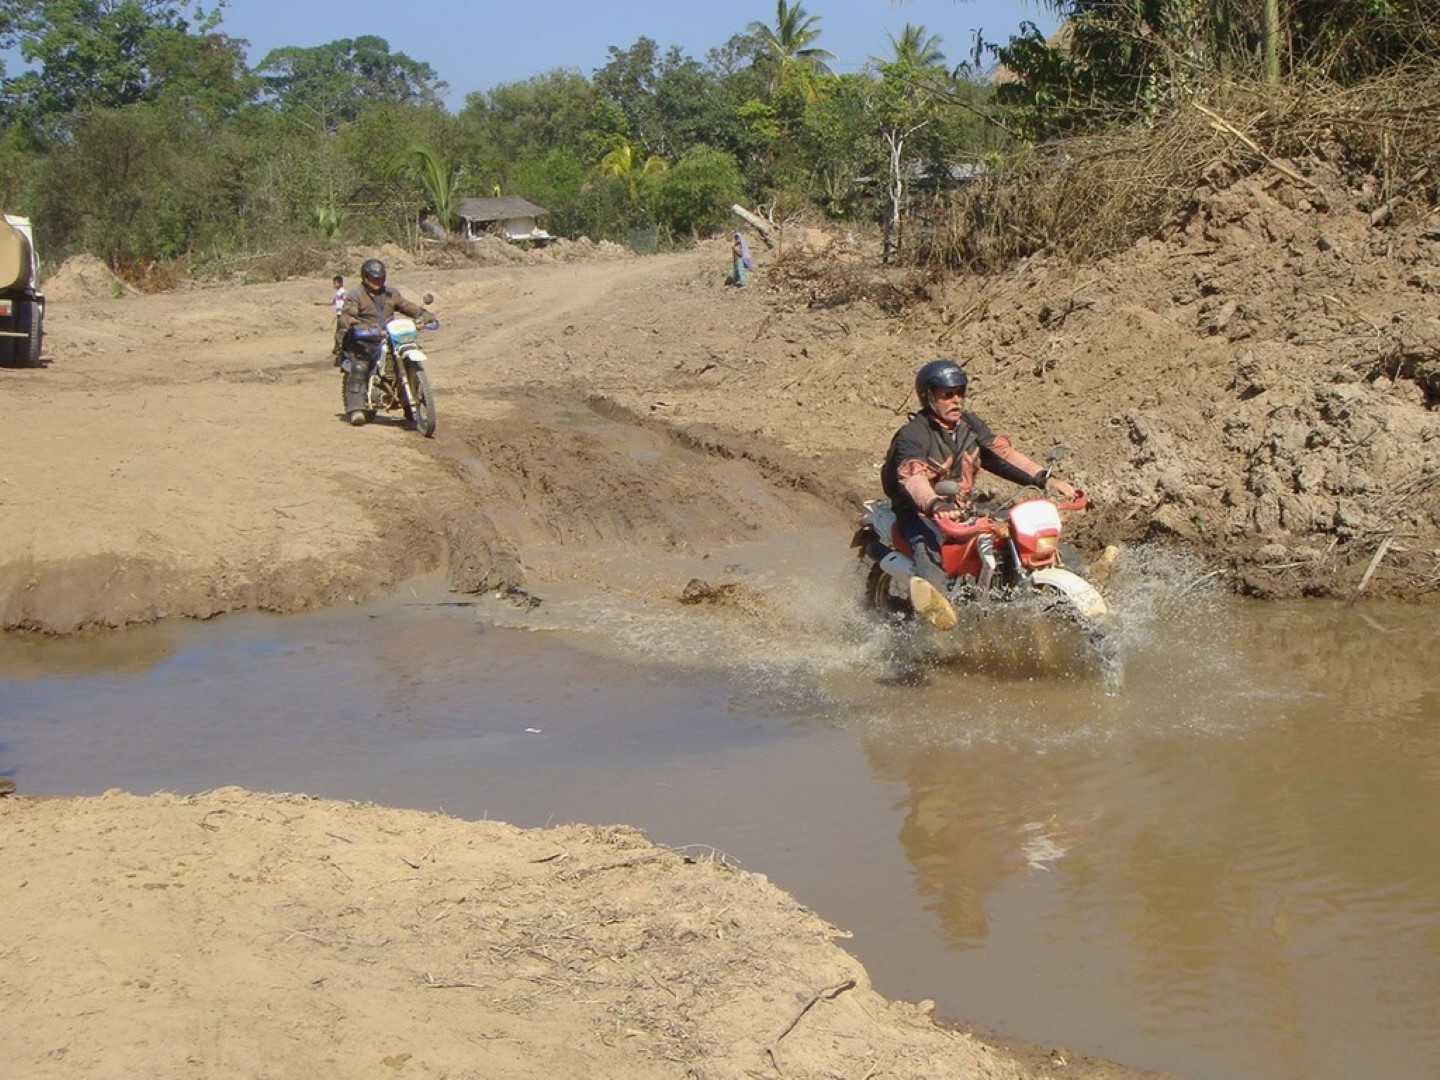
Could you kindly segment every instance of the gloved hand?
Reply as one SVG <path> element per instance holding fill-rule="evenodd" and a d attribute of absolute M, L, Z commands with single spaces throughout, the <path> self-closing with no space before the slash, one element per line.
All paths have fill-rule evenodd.
<path fill-rule="evenodd" d="M 422 311 L 420 316 L 417 320 L 417 324 L 423 329 L 427 331 L 437 330 L 440 326 L 440 320 L 435 316 L 427 311 Z"/>
<path fill-rule="evenodd" d="M 970 516 L 970 508 L 954 498 L 944 497 L 935 497 L 928 506 L 926 512 L 930 517 L 944 517 L 953 520 L 963 520 Z"/>
<path fill-rule="evenodd" d="M 354 327 L 351 332 L 355 340 L 365 342 L 377 342 L 381 340 L 383 336 L 383 329 L 378 327 Z"/>
<path fill-rule="evenodd" d="M 1075 487 L 1059 477 L 1052 475 L 1048 468 L 1038 472 L 1032 480 L 1033 484 L 1046 492 L 1053 491 L 1060 495 L 1063 499 L 1072 499 L 1076 493 Z"/>

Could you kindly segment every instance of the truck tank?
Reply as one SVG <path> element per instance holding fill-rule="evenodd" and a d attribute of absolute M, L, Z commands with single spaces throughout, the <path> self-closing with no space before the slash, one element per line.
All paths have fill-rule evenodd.
<path fill-rule="evenodd" d="M 0 364 L 35 367 L 40 365 L 43 341 L 44 298 L 38 288 L 39 264 L 35 251 L 32 225 L 27 218 L 6 213 L 0 227 Z"/>

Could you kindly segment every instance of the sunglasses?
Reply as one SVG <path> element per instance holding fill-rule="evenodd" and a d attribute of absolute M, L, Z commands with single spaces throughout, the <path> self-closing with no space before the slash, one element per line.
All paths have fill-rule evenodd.
<path fill-rule="evenodd" d="M 959 398 L 963 399 L 966 395 L 966 390 L 959 388 L 938 388 L 933 391 L 933 395 L 940 400 L 947 400 L 955 398 Z"/>

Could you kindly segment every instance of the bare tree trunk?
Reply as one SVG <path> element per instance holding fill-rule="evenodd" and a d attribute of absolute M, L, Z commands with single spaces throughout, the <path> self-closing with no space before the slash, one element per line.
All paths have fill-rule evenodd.
<path fill-rule="evenodd" d="M 730 211 L 740 217 L 756 229 L 768 248 L 773 246 L 772 227 L 766 220 L 736 204 L 732 204 Z"/>
<path fill-rule="evenodd" d="M 890 167 L 889 197 L 890 201 L 890 213 L 885 232 L 882 259 L 888 263 L 892 254 L 899 255 L 901 243 L 901 208 L 904 192 L 904 184 L 902 168 L 902 157 L 905 135 L 886 131 L 885 136 L 889 151 Z"/>
<path fill-rule="evenodd" d="M 1273 87 L 1279 86 L 1281 74 L 1279 51 L 1280 35 L 1280 20 L 1278 0 L 1263 0 L 1262 9 L 1263 56 L 1266 83 Z"/>

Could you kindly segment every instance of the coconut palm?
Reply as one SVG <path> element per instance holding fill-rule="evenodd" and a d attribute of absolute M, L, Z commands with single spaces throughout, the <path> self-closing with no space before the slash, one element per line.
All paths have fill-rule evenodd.
<path fill-rule="evenodd" d="M 458 219 L 459 193 L 461 179 L 460 170 L 443 159 L 439 153 L 429 146 L 419 145 L 410 149 L 409 168 L 420 183 L 435 219 L 442 228 L 448 231 Z"/>
<path fill-rule="evenodd" d="M 913 70 L 920 70 L 946 67 L 946 57 L 940 47 L 943 38 L 928 33 L 923 25 L 905 24 L 898 39 L 889 35 L 893 53 L 888 62 Z"/>
<path fill-rule="evenodd" d="M 758 22 L 749 23 L 747 30 L 758 42 L 764 62 L 771 67 L 769 83 L 772 93 L 791 69 L 799 69 L 808 76 L 830 73 L 827 61 L 836 59 L 833 54 L 815 44 L 821 33 L 817 26 L 820 16 L 807 15 L 801 3 L 790 4 L 783 0 L 777 0 L 776 19 L 774 27 Z"/>
<path fill-rule="evenodd" d="M 657 156 L 651 156 L 641 164 L 637 160 L 633 146 L 627 141 L 622 141 L 602 157 L 597 169 L 600 174 L 617 178 L 625 183 L 631 203 L 638 201 L 640 180 L 642 176 L 660 175 L 668 170 L 668 162 Z"/>

